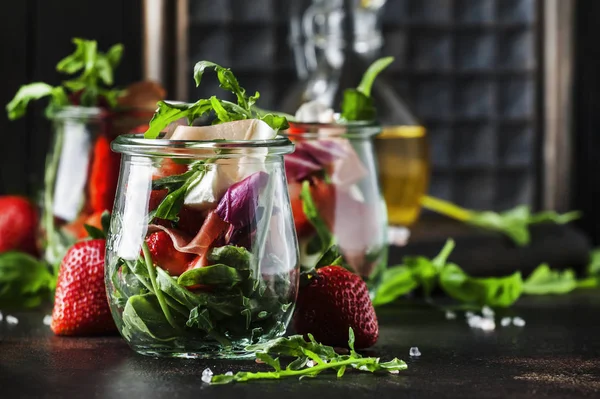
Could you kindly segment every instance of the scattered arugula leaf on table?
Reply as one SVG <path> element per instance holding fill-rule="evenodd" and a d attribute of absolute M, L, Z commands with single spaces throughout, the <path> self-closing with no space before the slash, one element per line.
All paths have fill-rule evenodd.
<path fill-rule="evenodd" d="M 566 224 L 581 217 L 581 212 L 574 211 L 563 214 L 559 214 L 553 211 L 546 211 L 535 214 L 532 214 L 529 207 L 524 205 L 518 206 L 510 210 L 500 213 L 489 211 L 476 211 L 465 209 L 447 201 L 428 196 L 424 196 L 421 201 L 424 208 L 428 209 L 451 218 L 485 229 L 498 232 L 504 234 L 519 246 L 527 246 L 530 242 L 529 225 L 547 222 L 559 224 Z"/>
<path fill-rule="evenodd" d="M 247 96 L 245 89 L 240 86 L 235 76 L 230 69 L 208 61 L 199 61 L 194 68 L 194 78 L 197 86 L 199 86 L 206 69 L 212 68 L 216 72 L 221 88 L 236 95 L 237 103 L 219 99 L 214 96 L 208 99 L 201 99 L 191 104 L 175 104 L 162 101 L 158 103 L 158 109 L 151 120 L 148 129 L 145 134 L 145 138 L 154 139 L 171 123 L 186 117 L 190 124 L 196 119 L 210 112 L 214 112 L 216 117 L 214 123 L 223 123 L 237 120 L 250 119 L 258 119 L 263 121 L 276 131 L 285 129 L 289 126 L 285 116 L 257 111 L 254 105 L 260 96 L 258 92 L 251 96 Z"/>
<path fill-rule="evenodd" d="M 24 116 L 28 105 L 31 101 L 50 96 L 49 104 L 46 109 L 46 114 L 49 118 L 58 108 L 71 104 L 67 92 L 81 92 L 80 104 L 84 106 L 95 106 L 100 97 L 104 98 L 111 107 L 115 107 L 121 91 L 109 88 L 113 85 L 114 69 L 118 66 L 123 52 L 123 44 L 115 44 L 105 54 L 97 50 L 97 41 L 74 38 L 73 42 L 76 47 L 75 51 L 61 60 L 57 65 L 57 71 L 68 75 L 80 74 L 72 78 L 64 81 L 61 86 L 52 86 L 42 82 L 36 82 L 21 86 L 14 98 L 5 106 L 9 119 L 14 120 Z"/>
<path fill-rule="evenodd" d="M 350 327 L 349 332 L 349 343 L 350 353 L 346 355 L 340 355 L 335 352 L 334 348 L 318 343 L 310 333 L 308 342 L 300 335 L 278 338 L 262 344 L 252 345 L 245 349 L 249 352 L 254 352 L 257 359 L 272 367 L 274 371 L 256 372 L 241 372 L 231 375 L 222 374 L 213 376 L 210 384 L 224 384 L 234 382 L 244 382 L 254 380 L 277 379 L 292 377 L 297 377 L 301 379 L 307 377 L 315 377 L 325 371 L 335 371 L 338 378 L 342 377 L 348 368 L 360 371 L 397 373 L 408 368 L 406 363 L 396 358 L 387 362 L 381 362 L 379 358 L 371 357 L 364 357 L 354 350 L 354 332 Z M 281 365 L 280 357 L 296 357 L 284 369 Z"/>
<path fill-rule="evenodd" d="M 377 60 L 371 65 L 364 74 L 360 83 L 357 88 L 349 88 L 344 91 L 341 106 L 341 116 L 344 121 L 370 121 L 375 119 L 377 114 L 371 94 L 371 88 L 377 76 L 394 61 L 394 57 L 385 57 Z"/>

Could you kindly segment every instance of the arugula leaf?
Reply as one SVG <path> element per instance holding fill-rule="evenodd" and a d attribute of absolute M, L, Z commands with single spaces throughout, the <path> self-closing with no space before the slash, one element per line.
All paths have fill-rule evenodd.
<path fill-rule="evenodd" d="M 509 276 L 496 278 L 476 278 L 468 276 L 460 267 L 454 264 L 449 264 L 441 271 L 439 282 L 442 289 L 450 296 L 463 302 L 494 307 L 507 307 L 511 305 L 519 298 L 523 291 L 523 284 L 521 273 L 517 272 Z"/>
<path fill-rule="evenodd" d="M 394 61 L 394 57 L 385 57 L 377 60 L 370 66 L 364 74 L 360 83 L 356 89 L 347 89 L 344 91 L 341 106 L 342 111 L 341 116 L 345 121 L 374 120 L 377 114 L 371 95 L 371 88 L 377 76 Z"/>
<path fill-rule="evenodd" d="M 235 268 L 222 264 L 214 265 L 191 269 L 180 275 L 177 282 L 181 285 L 185 287 L 197 285 L 212 285 L 221 286 L 225 288 L 229 288 L 233 287 L 242 281 L 242 278 Z"/>
<path fill-rule="evenodd" d="M 237 99 L 237 104 L 220 99 L 214 96 L 208 99 L 201 99 L 192 104 L 174 104 L 163 102 L 158 103 L 158 110 L 153 117 L 145 134 L 144 138 L 153 139 L 158 137 L 161 131 L 171 123 L 186 116 L 190 124 L 197 118 L 214 111 L 216 118 L 214 123 L 221 123 L 239 120 L 256 118 L 262 120 L 276 131 L 289 127 L 286 117 L 279 115 L 261 113 L 254 105 L 260 96 L 258 92 L 247 98 L 245 89 L 241 87 L 235 76 L 231 70 L 209 61 L 199 61 L 194 68 L 194 79 L 198 87 L 207 68 L 212 68 L 216 72 L 221 88 L 234 94 Z"/>
<path fill-rule="evenodd" d="M 528 225 L 546 222 L 550 222 L 558 224 L 566 224 L 581 217 L 581 213 L 577 211 L 570 212 L 563 214 L 559 214 L 553 211 L 546 211 L 535 214 L 532 214 L 528 206 L 522 205 L 501 213 L 486 211 L 479 212 L 465 209 L 446 201 L 428 196 L 424 196 L 421 202 L 424 208 L 428 209 L 451 218 L 485 229 L 498 232 L 503 234 L 510 238 L 514 243 L 520 246 L 528 245 L 530 241 L 530 237 Z"/>
<path fill-rule="evenodd" d="M 37 100 L 46 97 L 50 97 L 50 101 L 46 111 L 46 116 L 50 118 L 57 108 L 68 105 L 70 101 L 64 89 L 74 92 L 82 91 L 80 101 L 83 106 L 95 106 L 99 96 L 104 97 L 112 108 L 116 106 L 117 98 L 122 91 L 116 90 L 110 90 L 102 86 L 111 86 L 113 82 L 114 69 L 118 64 L 123 52 L 123 46 L 119 44 L 112 46 L 106 54 L 97 51 L 97 42 L 74 37 L 73 42 L 76 47 L 75 51 L 57 63 L 56 71 L 70 75 L 81 73 L 77 77 L 63 82 L 63 86 L 54 87 L 42 82 L 31 83 L 20 87 L 15 96 L 6 107 L 9 119 L 14 120 L 24 116 L 28 104 L 33 100 Z"/>
<path fill-rule="evenodd" d="M 349 328 L 349 346 L 351 350 L 350 355 L 338 355 L 332 347 L 320 344 L 309 333 L 309 342 L 299 335 L 295 335 L 288 338 L 279 338 L 260 345 L 252 345 L 245 349 L 250 352 L 255 352 L 255 357 L 272 367 L 275 371 L 263 372 L 239 372 L 233 375 L 216 375 L 212 377 L 211 384 L 221 384 L 254 380 L 275 379 L 290 377 L 315 377 L 324 371 L 330 370 L 335 371 L 338 378 L 342 377 L 348 367 L 360 371 L 377 372 L 381 371 L 394 372 L 407 369 L 406 363 L 396 358 L 388 362 L 380 362 L 379 358 L 361 356 L 353 348 L 353 330 Z M 297 357 L 284 369 L 282 368 L 278 356 L 286 356 Z M 309 360 L 315 364 L 311 367 L 307 364 Z"/>
<path fill-rule="evenodd" d="M 575 273 L 571 268 L 563 271 L 553 270 L 546 264 L 540 264 L 525 281 L 523 287 L 523 293 L 531 295 L 562 294 L 570 292 L 577 288 L 577 281 Z"/>
<path fill-rule="evenodd" d="M 7 115 L 10 120 L 15 120 L 24 116 L 28 105 L 32 100 L 36 100 L 50 96 L 50 102 L 46 110 L 46 114 L 50 114 L 54 109 L 68 104 L 68 98 L 62 87 L 54 87 L 42 82 L 37 82 L 21 86 L 14 97 L 6 106 Z"/>
<path fill-rule="evenodd" d="M 21 252 L 11 251 L 0 254 L 0 308 L 8 307 L 15 308 L 21 307 L 28 308 L 33 308 L 38 306 L 45 300 L 50 299 L 56 283 L 56 277 L 50 272 L 48 267 L 45 263 L 38 260 L 27 254 Z"/>

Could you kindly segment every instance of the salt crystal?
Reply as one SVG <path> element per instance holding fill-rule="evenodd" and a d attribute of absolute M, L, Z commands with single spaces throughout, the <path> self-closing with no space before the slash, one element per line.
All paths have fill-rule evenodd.
<path fill-rule="evenodd" d="M 519 327 L 524 327 L 526 323 L 525 320 L 520 317 L 514 317 L 512 320 L 513 325 Z"/>
<path fill-rule="evenodd" d="M 495 313 L 490 307 L 486 306 L 484 306 L 481 311 L 482 315 L 486 318 L 493 318 Z"/>
<path fill-rule="evenodd" d="M 482 317 L 478 315 L 473 315 L 467 319 L 469 327 L 486 331 L 491 331 L 495 329 L 495 323 L 493 319 L 487 318 Z"/>
<path fill-rule="evenodd" d="M 445 316 L 447 320 L 452 320 L 456 319 L 456 314 L 454 312 L 450 311 L 446 311 Z"/>
<path fill-rule="evenodd" d="M 43 324 L 49 326 L 51 325 L 52 321 L 52 316 L 50 315 L 45 315 L 43 319 Z"/>
<path fill-rule="evenodd" d="M 389 373 L 392 374 L 399 374 L 399 370 L 389 370 Z"/>
<path fill-rule="evenodd" d="M 203 370 L 201 380 L 206 383 L 211 383 L 212 377 L 213 377 L 213 373 L 211 369 L 209 368 L 207 368 Z"/>
<path fill-rule="evenodd" d="M 6 318 L 6 322 L 11 325 L 17 325 L 19 322 L 18 318 L 11 315 L 7 315 Z"/>
<path fill-rule="evenodd" d="M 409 351 L 409 355 L 412 357 L 419 357 L 421 356 L 421 352 L 420 352 L 418 347 L 411 347 Z"/>
<path fill-rule="evenodd" d="M 234 375 L 232 371 L 229 371 L 225 373 L 225 376 L 232 376 Z"/>
<path fill-rule="evenodd" d="M 306 366 L 310 368 L 314 367 L 315 364 L 313 360 L 308 360 L 306 364 Z"/>
<path fill-rule="evenodd" d="M 500 323 L 502 327 L 506 327 L 510 325 L 511 323 L 511 318 L 509 317 L 503 317 Z"/>

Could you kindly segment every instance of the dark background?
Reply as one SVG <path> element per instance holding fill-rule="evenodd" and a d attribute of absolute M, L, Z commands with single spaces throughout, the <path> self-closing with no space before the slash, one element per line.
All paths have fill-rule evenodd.
<path fill-rule="evenodd" d="M 540 43 L 542 0 L 388 0 L 383 20 L 386 43 L 383 52 L 397 56 L 399 63 L 389 72 L 394 86 L 414 107 L 428 129 L 432 146 L 433 179 L 431 193 L 469 207 L 503 209 L 519 203 L 539 204 L 540 146 L 543 130 L 540 108 L 543 93 L 539 84 L 542 78 Z M 5 80 L 0 90 L 0 104 L 7 104 L 21 84 L 38 80 L 58 85 L 61 77 L 53 70 L 58 60 L 72 51 L 71 38 L 77 36 L 97 39 L 102 50 L 119 41 L 125 45 L 125 55 L 117 73 L 117 85 L 142 79 L 142 0 L 108 0 L 100 2 L 24 0 L 3 4 L 5 19 L 0 29 L 0 71 Z M 295 77 L 291 51 L 288 47 L 286 26 L 288 7 L 280 0 L 256 0 L 251 8 L 245 0 L 190 0 L 190 64 L 199 58 L 208 58 L 232 66 L 251 90 L 260 90 L 268 105 L 276 104 L 285 93 L 280 87 Z M 575 161 L 572 183 L 573 208 L 584 210 L 587 217 L 579 223 L 595 238 L 600 237 L 600 215 L 595 206 L 598 200 L 599 106 L 600 81 L 597 74 L 600 69 L 600 48 L 594 40 L 600 32 L 596 16 L 600 16 L 600 2 L 593 0 L 576 1 L 575 85 L 573 90 Z M 34 196 L 39 192 L 45 156 L 51 138 L 50 125 L 42 116 L 43 104 L 36 104 L 23 120 L 11 122 L 1 112 L 0 125 L 4 140 L 0 150 L 0 193 L 18 193 Z M 203 94 L 190 89 L 191 98 Z"/>

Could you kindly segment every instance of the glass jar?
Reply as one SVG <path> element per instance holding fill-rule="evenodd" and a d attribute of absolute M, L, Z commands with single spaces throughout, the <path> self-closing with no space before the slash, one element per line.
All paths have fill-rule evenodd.
<path fill-rule="evenodd" d="M 120 155 L 111 151 L 110 142 L 117 136 L 147 122 L 152 116 L 152 112 L 144 111 L 124 111 L 112 112 L 94 107 L 69 106 L 61 109 L 52 116 L 54 134 L 51 148 L 47 157 L 44 180 L 44 190 L 42 198 L 41 241 L 46 261 L 53 265 L 58 265 L 69 246 L 77 240 L 87 236 L 84 224 L 100 227 L 100 220 L 103 212 L 112 209 L 119 173 Z"/>
<path fill-rule="evenodd" d="M 150 140 L 122 134 L 113 142 L 112 149 L 122 154 L 120 179 L 107 242 L 105 279 L 110 307 L 120 333 L 132 348 L 140 354 L 179 357 L 230 358 L 249 356 L 243 349 L 249 344 L 262 342 L 283 335 L 293 313 L 299 278 L 299 254 L 285 177 L 283 155 L 293 151 L 293 144 L 285 137 L 256 141 L 208 141 Z"/>
<path fill-rule="evenodd" d="M 295 152 L 285 156 L 286 171 L 295 225 L 300 245 L 300 257 L 303 268 L 310 269 L 316 265 L 320 266 L 340 262 L 365 280 L 372 292 L 377 288 L 387 264 L 388 245 L 387 240 L 387 216 L 385 203 L 381 195 L 372 138 L 381 131 L 380 125 L 358 122 L 349 124 L 315 124 L 293 123 L 286 133 L 296 146 Z"/>
<path fill-rule="evenodd" d="M 290 26 L 291 40 L 297 73 L 301 80 L 299 84 L 289 90 L 282 103 L 282 110 L 293 115 L 300 105 L 308 101 L 316 100 L 334 109 L 339 109 L 344 90 L 358 85 L 364 72 L 374 60 L 385 54 L 380 54 L 384 41 L 381 19 L 385 2 L 380 0 L 296 0 Z M 394 66 L 405 61 L 397 59 L 384 74 L 375 80 L 371 93 L 377 108 L 378 119 L 382 126 L 383 133 L 377 137 L 376 149 L 380 163 L 379 168 L 383 194 L 387 204 L 390 225 L 399 226 L 410 226 L 417 220 L 421 209 L 420 200 L 427 190 L 430 172 L 426 131 L 403 98 L 394 88 L 399 85 L 388 82 L 385 75 L 393 72 Z M 396 71 L 395 82 L 403 81 Z"/>

